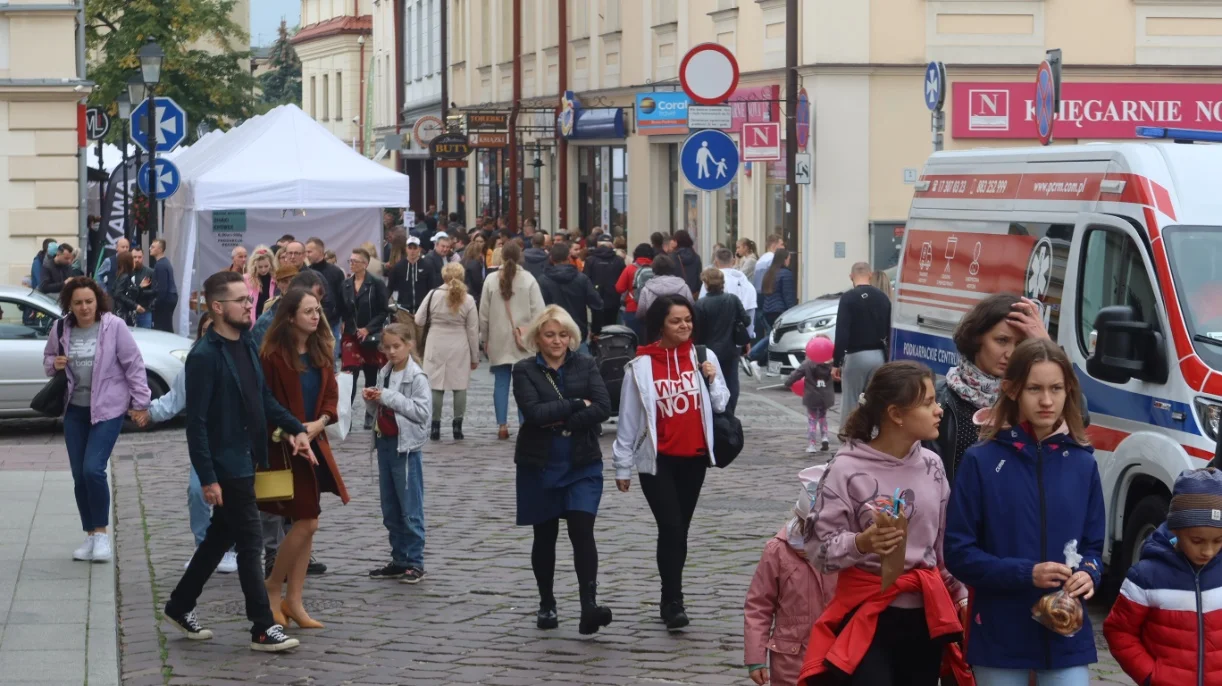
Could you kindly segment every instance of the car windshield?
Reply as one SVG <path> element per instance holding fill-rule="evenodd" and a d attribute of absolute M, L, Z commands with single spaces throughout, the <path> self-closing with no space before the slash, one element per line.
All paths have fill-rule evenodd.
<path fill-rule="evenodd" d="M 61 311 L 58 301 L 44 293 L 32 289 L 27 293 L 27 297 L 32 300 L 36 304 L 47 310 L 52 314 L 57 314 Z"/>
<path fill-rule="evenodd" d="M 1214 370 L 1222 370 L 1222 226 L 1178 226 L 1168 228 L 1163 234 L 1182 310 L 1196 353 Z"/>

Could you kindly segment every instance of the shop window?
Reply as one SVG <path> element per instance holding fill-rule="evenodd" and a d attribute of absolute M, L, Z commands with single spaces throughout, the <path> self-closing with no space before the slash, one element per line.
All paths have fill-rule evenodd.
<path fill-rule="evenodd" d="M 477 180 L 476 211 L 479 216 L 497 216 L 503 212 L 497 208 L 507 203 L 507 198 L 503 188 L 503 182 L 507 177 L 507 173 L 502 175 L 502 156 L 499 149 L 479 149 L 476 151 L 477 161 L 476 182 Z"/>
<path fill-rule="evenodd" d="M 1131 307 L 1136 321 L 1156 325 L 1157 299 L 1139 248 L 1129 236 L 1120 231 L 1097 228 L 1089 231 L 1084 242 L 1079 284 L 1078 318 L 1079 332 L 1079 343 L 1084 353 L 1088 352 L 1088 344 L 1097 314 L 1104 307 L 1121 305 Z"/>
<path fill-rule="evenodd" d="M 716 193 L 714 203 L 714 211 L 712 231 L 715 243 L 719 243 L 732 250 L 739 236 L 738 229 L 739 187 L 737 176 L 727 186 Z"/>
<path fill-rule="evenodd" d="M 611 151 L 611 200 L 610 229 L 614 235 L 626 235 L 626 230 L 628 218 L 628 186 L 627 182 L 628 166 L 628 153 L 626 148 L 614 147 Z"/>
<path fill-rule="evenodd" d="M 593 228 L 599 226 L 626 228 L 628 219 L 628 153 L 624 146 L 584 147 L 579 148 L 579 201 L 578 226 L 585 235 Z"/>

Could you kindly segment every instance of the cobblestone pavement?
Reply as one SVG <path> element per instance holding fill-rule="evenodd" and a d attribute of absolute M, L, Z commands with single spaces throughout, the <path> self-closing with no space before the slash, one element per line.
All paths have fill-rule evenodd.
<path fill-rule="evenodd" d="M 215 575 L 200 600 L 200 617 L 217 633 L 214 641 L 190 642 L 159 624 L 160 610 L 192 551 L 185 502 L 188 462 L 181 424 L 122 437 L 113 462 L 118 560 L 118 614 L 123 684 L 326 684 L 749 684 L 742 666 L 742 601 L 763 545 L 785 521 L 798 489 L 797 471 L 830 456 L 804 454 L 806 421 L 797 398 L 783 389 L 762 390 L 747 382 L 738 409 L 746 430 L 747 448 L 732 468 L 709 473 L 692 528 L 685 585 L 691 627 L 670 635 L 659 622 L 654 522 L 636 481 L 628 494 L 615 492 L 609 472 L 596 532 L 600 550 L 600 598 L 615 612 L 615 621 L 592 638 L 577 635 L 579 606 L 570 550 L 563 535 L 558 545 L 557 594 L 562 625 L 549 633 L 533 627 L 537 598 L 529 561 L 530 529 L 514 527 L 515 500 L 511 442 L 496 442 L 489 371 L 484 366 L 474 374 L 464 442 L 451 440 L 447 413 L 442 441 L 425 447 L 427 579 L 415 586 L 369 580 L 366 573 L 389 558 L 367 432 L 356 432 L 336 453 L 352 499 L 348 507 L 327 495 L 314 550 L 330 571 L 307 581 L 306 606 L 327 628 L 317 631 L 292 630 L 303 646 L 289 655 L 251 653 L 237 575 Z M 23 455 L 62 449 L 62 436 L 50 433 L 47 422 L 0 422 L 0 460 L 21 461 Z M 1099 635 L 1102 658 L 1094 683 L 1128 683 L 1108 655 Z M 602 440 L 608 469 L 613 425 Z M 1097 628 L 1107 607 L 1092 608 Z"/>

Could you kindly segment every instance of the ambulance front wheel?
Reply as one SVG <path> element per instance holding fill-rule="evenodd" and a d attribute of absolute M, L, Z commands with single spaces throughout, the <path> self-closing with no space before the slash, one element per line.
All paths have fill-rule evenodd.
<path fill-rule="evenodd" d="M 1117 579 L 1122 580 L 1128 569 L 1140 559 L 1141 551 L 1146 541 L 1165 520 L 1169 505 L 1169 499 L 1161 494 L 1151 494 L 1142 498 L 1127 517 L 1124 530 L 1122 556 L 1113 559 Z"/>

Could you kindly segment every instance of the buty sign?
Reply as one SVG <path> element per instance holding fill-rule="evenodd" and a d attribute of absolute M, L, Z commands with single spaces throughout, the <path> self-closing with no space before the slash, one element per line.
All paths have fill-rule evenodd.
<path fill-rule="evenodd" d="M 452 133 L 447 133 L 436 137 L 429 143 L 430 156 L 438 161 L 438 166 L 446 167 L 453 166 L 465 166 L 464 160 L 470 155 L 471 147 L 467 135 Z"/>
<path fill-rule="evenodd" d="M 1061 103 L 1056 115 L 1058 139 L 1135 139 L 1137 126 L 1174 127 L 1222 131 L 1222 88 L 1213 84 L 1141 83 L 1082 83 L 1064 82 Z M 952 89 L 952 137 L 957 138 L 1011 139 L 1039 139 L 1036 121 L 1035 85 L 1031 82 L 1012 83 L 955 82 Z"/>

